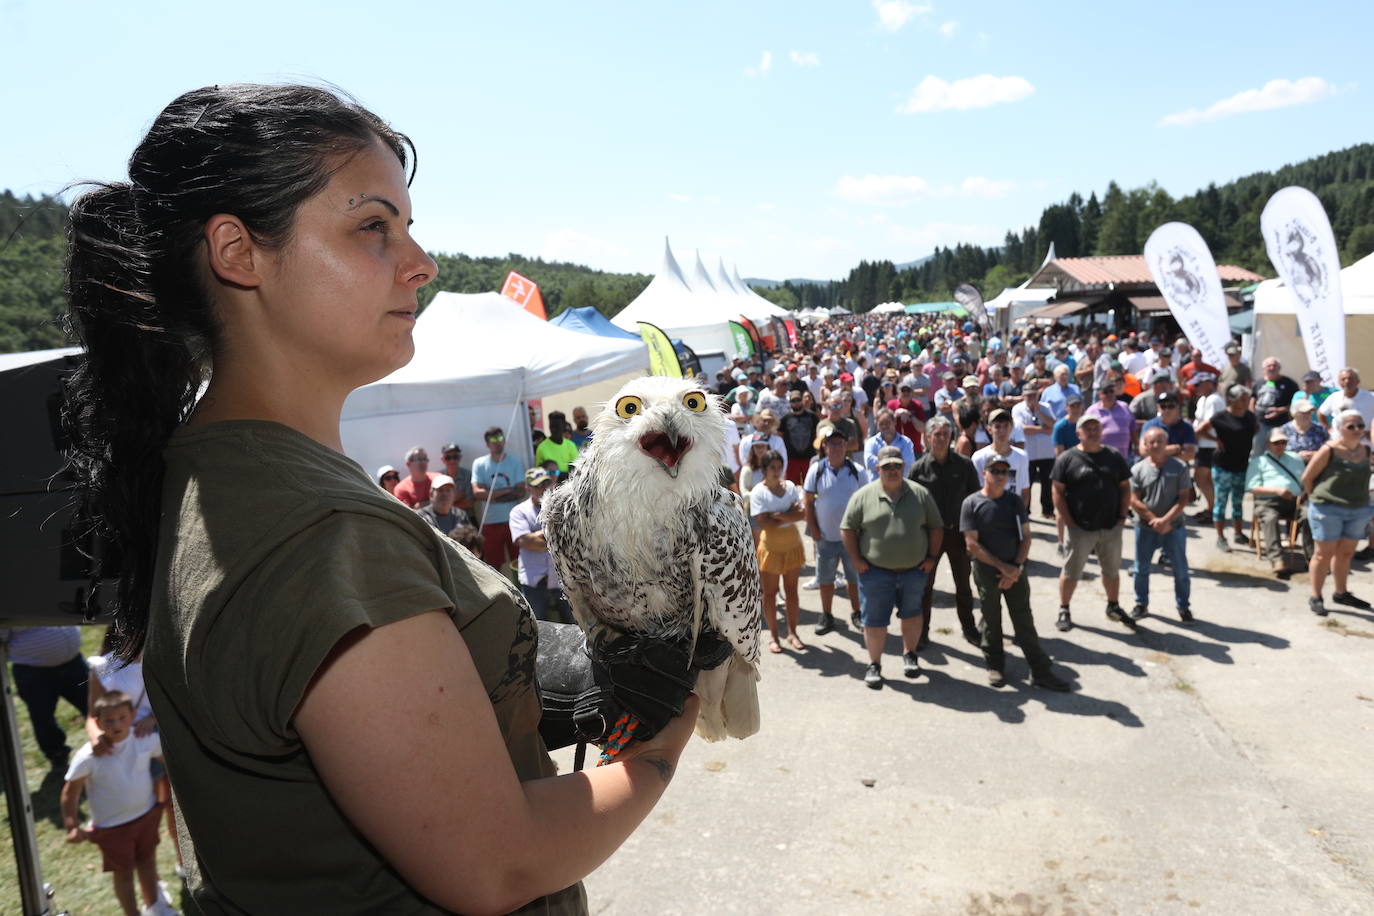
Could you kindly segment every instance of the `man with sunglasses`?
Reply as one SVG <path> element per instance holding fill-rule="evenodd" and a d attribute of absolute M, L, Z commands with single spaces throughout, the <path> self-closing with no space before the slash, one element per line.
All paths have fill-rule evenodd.
<path fill-rule="evenodd" d="M 473 467 L 473 482 L 474 500 L 482 514 L 482 559 L 497 570 L 518 556 L 510 533 L 509 520 L 511 509 L 525 498 L 524 477 L 526 469 L 523 462 L 515 455 L 505 453 L 506 440 L 503 430 L 496 425 L 485 430 L 484 438 L 490 454 L 475 460 Z"/>
<path fill-rule="evenodd" d="M 1001 455 L 993 455 L 982 468 L 983 488 L 963 500 L 959 523 L 969 555 L 973 560 L 973 577 L 979 594 L 982 611 L 981 648 L 987 667 L 987 682 L 993 688 L 1005 685 L 1002 607 L 1004 601 L 1013 627 L 1015 641 L 1025 655 L 1035 686 L 1062 692 L 1072 690 L 1072 685 L 1052 673 L 1050 659 L 1040 646 L 1030 605 L 1030 591 L 1024 568 L 1031 544 L 1029 514 L 1019 496 L 1006 489 L 1012 469 L 1010 462 Z"/>
<path fill-rule="evenodd" d="M 787 411 L 781 415 L 779 422 L 779 432 L 786 447 L 786 479 L 800 486 L 804 482 L 809 466 L 817 454 L 815 443 L 819 421 L 817 413 L 804 409 L 804 394 L 794 389 L 787 392 Z"/>
<path fill-rule="evenodd" d="M 432 481 L 438 475 L 428 471 L 429 461 L 427 452 L 422 446 L 415 446 L 408 450 L 405 457 L 405 463 L 410 475 L 398 483 L 392 493 L 395 497 L 412 509 L 419 509 L 428 506 L 430 501 Z"/>
<path fill-rule="evenodd" d="M 455 489 L 453 508 L 470 519 L 473 503 L 471 471 L 461 466 L 462 451 L 459 445 L 451 442 L 444 445 L 441 453 L 446 475 L 454 481 Z"/>

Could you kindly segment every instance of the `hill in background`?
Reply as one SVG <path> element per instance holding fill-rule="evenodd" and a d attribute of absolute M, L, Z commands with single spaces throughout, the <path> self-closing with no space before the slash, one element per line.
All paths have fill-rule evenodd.
<path fill-rule="evenodd" d="M 1317 193 L 1329 215 L 1345 265 L 1374 250 L 1374 144 L 1362 144 L 1267 172 L 1260 172 L 1177 199 L 1154 184 L 1126 191 L 1111 181 L 1102 196 L 1077 194 L 1045 208 L 1037 225 L 1007 232 L 1001 246 L 954 245 L 909 262 L 862 261 L 841 281 L 747 279 L 761 295 L 789 309 L 838 306 L 862 312 L 883 301 L 947 301 L 958 282 L 973 282 L 988 299 L 1025 279 L 1040 264 L 1052 242 L 1059 257 L 1140 253 L 1152 229 L 1174 219 L 1192 224 L 1207 241 L 1218 263 L 1233 263 L 1267 275 L 1272 273 L 1259 230 L 1259 215 L 1270 196 L 1281 187 L 1298 184 Z M 20 197 L 6 190 L 0 193 L 0 353 L 64 346 L 60 317 L 64 309 L 61 273 L 67 207 L 54 197 Z M 590 306 L 612 316 L 648 286 L 649 275 L 610 273 L 579 265 L 508 254 L 505 258 L 438 253 L 439 277 L 420 292 L 423 306 L 439 291 L 478 292 L 499 289 L 508 271 L 515 270 L 539 283 L 550 316 L 570 307 Z"/>

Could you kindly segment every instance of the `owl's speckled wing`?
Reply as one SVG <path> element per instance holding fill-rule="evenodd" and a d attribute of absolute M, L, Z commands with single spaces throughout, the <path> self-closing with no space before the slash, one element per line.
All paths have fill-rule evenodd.
<path fill-rule="evenodd" d="M 748 522 L 744 516 L 739 496 L 721 487 L 714 502 L 708 507 L 706 528 L 700 547 L 700 565 L 704 612 L 711 625 L 734 646 L 736 652 L 752 665 L 757 665 L 760 653 L 759 638 L 761 622 L 760 579 L 756 555 Z"/>

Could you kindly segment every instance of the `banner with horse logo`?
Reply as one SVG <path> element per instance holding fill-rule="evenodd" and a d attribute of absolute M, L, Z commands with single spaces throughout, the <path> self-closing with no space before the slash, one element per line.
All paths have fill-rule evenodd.
<path fill-rule="evenodd" d="M 1281 189 L 1270 198 L 1261 215 L 1261 227 L 1269 259 L 1296 299 L 1298 324 L 1310 368 L 1321 374 L 1324 385 L 1336 387 L 1338 372 L 1346 365 L 1345 346 L 1345 317 L 1339 276 L 1340 262 L 1330 222 L 1318 198 L 1309 190 L 1297 186 Z"/>
<path fill-rule="evenodd" d="M 1191 344 L 1202 351 L 1205 361 L 1216 366 L 1228 365 L 1224 349 L 1231 340 L 1231 331 L 1219 274 L 1213 257 L 1204 239 L 1192 226 L 1179 222 L 1169 222 L 1160 226 L 1151 234 L 1144 247 L 1144 256 L 1152 277 L 1168 305 L 1171 313 Z"/>

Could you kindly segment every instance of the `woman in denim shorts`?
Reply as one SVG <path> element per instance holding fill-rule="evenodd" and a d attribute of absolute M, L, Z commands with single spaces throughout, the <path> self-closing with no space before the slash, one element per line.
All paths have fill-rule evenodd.
<path fill-rule="evenodd" d="M 1316 545 L 1309 567 L 1312 593 L 1309 602 L 1310 611 L 1320 616 L 1328 614 L 1322 599 L 1322 588 L 1329 568 L 1334 580 L 1333 602 L 1362 610 L 1371 610 L 1370 603 L 1351 594 L 1347 588 L 1351 560 L 1360 539 L 1364 536 L 1374 509 L 1370 506 L 1370 447 L 1363 442 L 1366 424 L 1360 412 L 1346 409 L 1338 415 L 1333 426 L 1332 439 L 1321 448 L 1309 463 L 1303 478 L 1304 487 L 1310 498 L 1308 519 Z"/>

